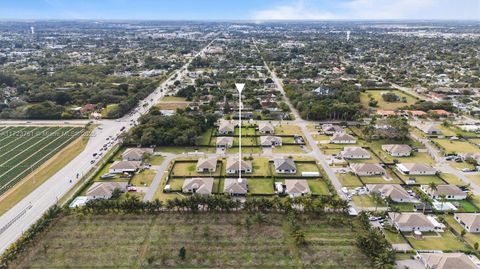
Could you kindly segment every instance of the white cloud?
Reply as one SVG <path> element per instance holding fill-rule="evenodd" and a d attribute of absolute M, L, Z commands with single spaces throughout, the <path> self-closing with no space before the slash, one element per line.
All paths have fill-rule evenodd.
<path fill-rule="evenodd" d="M 300 0 L 288 5 L 282 5 L 274 7 L 270 9 L 261 10 L 253 12 L 253 19 L 258 20 L 323 20 L 334 19 L 336 18 L 334 14 L 327 12 L 323 12 L 317 9 L 313 9 L 308 5 L 306 5 L 305 1 Z"/>
<path fill-rule="evenodd" d="M 259 20 L 307 20 L 352 19 L 467 19 L 480 20 L 480 1 L 476 0 L 458 0 L 454 1 L 448 0 L 351 0 L 341 1 L 319 0 L 292 0 L 291 4 L 283 4 L 266 9 L 253 12 L 252 19 Z M 322 4 L 323 8 L 318 8 L 319 4 Z"/>

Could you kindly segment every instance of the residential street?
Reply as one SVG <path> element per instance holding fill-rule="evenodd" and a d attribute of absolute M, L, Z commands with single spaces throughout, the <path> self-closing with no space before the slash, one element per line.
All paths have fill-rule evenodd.
<path fill-rule="evenodd" d="M 189 65 L 195 57 L 194 56 L 181 68 L 170 75 L 168 79 L 161 83 L 157 89 L 141 102 L 135 111 L 132 115 L 126 115 L 117 121 L 109 120 L 101 120 L 96 122 L 99 126 L 94 131 L 84 151 L 43 184 L 28 195 L 21 201 L 0 217 L 0 253 L 3 253 L 8 246 L 19 238 L 21 234 L 40 218 L 46 210 L 52 206 L 72 188 L 79 181 L 82 175 L 84 175 L 94 167 L 98 160 L 91 164 L 92 155 L 104 146 L 107 137 L 116 137 L 123 131 L 119 130 L 123 127 L 127 130 L 133 126 L 130 123 L 136 122 L 141 115 L 145 113 L 166 94 L 166 91 L 160 91 L 166 86 L 173 83 L 172 78 L 179 76 L 186 72 Z M 17 124 L 36 124 L 36 121 L 0 121 L 0 125 L 16 123 Z M 64 125 L 65 121 L 39 121 L 39 124 L 51 124 Z M 214 42 L 213 40 L 196 55 L 200 54 Z M 76 178 L 77 173 L 81 175 L 79 178 Z M 67 121 L 72 123 L 78 121 Z"/>

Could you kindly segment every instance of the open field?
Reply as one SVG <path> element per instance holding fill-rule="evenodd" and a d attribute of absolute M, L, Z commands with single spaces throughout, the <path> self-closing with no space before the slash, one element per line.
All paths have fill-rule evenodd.
<path fill-rule="evenodd" d="M 443 139 L 438 139 L 434 138 L 436 139 L 432 139 L 432 141 L 438 144 L 445 152 L 445 154 L 464 153 L 480 153 L 480 149 L 476 146 L 466 141 L 455 140 Z"/>
<path fill-rule="evenodd" d="M 75 127 L 0 127 L 0 194 L 5 192 L 56 154 L 80 136 L 83 132 L 83 128 Z"/>
<path fill-rule="evenodd" d="M 394 110 L 404 106 L 413 105 L 417 100 L 413 97 L 402 92 L 397 90 L 368 90 L 363 93 L 361 93 L 360 97 L 360 101 L 363 106 L 367 108 L 369 107 L 369 102 L 370 98 L 374 99 L 378 102 L 376 108 L 386 110 Z M 385 93 L 393 93 L 401 98 L 406 97 L 406 102 L 399 101 L 397 102 L 386 102 L 381 95 Z"/>
<path fill-rule="evenodd" d="M 352 263 L 357 268 L 369 268 L 369 261 L 355 246 L 355 230 L 348 224 L 341 225 L 329 224 L 326 217 L 306 217 L 298 222 L 305 235 L 307 243 L 304 247 L 294 244 L 289 231 L 289 225 L 285 216 L 278 214 L 267 214 L 265 223 L 255 223 L 255 216 L 240 212 L 230 213 L 208 213 L 196 214 L 183 212 L 178 214 L 173 212 L 153 215 L 67 215 L 58 218 L 48 231 L 42 235 L 36 243 L 30 246 L 25 254 L 17 260 L 13 267 L 58 268 L 171 268 L 175 267 L 190 268 L 228 268 L 232 267 L 291 268 L 311 267 L 332 268 L 351 268 Z M 186 251 L 185 260 L 179 258 L 179 251 L 183 246 Z M 345 219 L 345 223 L 356 225 L 355 221 Z M 248 218 L 251 225 L 244 225 Z"/>

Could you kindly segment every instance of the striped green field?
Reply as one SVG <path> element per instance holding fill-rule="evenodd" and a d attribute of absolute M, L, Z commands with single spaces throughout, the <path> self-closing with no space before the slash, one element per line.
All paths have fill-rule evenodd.
<path fill-rule="evenodd" d="M 30 173 L 40 166 L 83 133 L 83 128 L 77 127 L 55 127 L 51 126 L 39 127 L 28 126 L 10 127 L 0 126 L 0 194 L 2 194 L 12 187 Z"/>

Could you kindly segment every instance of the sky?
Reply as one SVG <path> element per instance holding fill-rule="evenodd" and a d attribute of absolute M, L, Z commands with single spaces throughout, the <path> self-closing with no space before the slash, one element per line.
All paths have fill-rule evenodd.
<path fill-rule="evenodd" d="M 276 20 L 416 20 L 480 20 L 480 0 L 0 0 L 0 20 L 17 19 L 23 20 L 36 19 L 66 19 L 73 20 L 77 19 L 130 20 L 251 20 L 255 21 Z"/>

